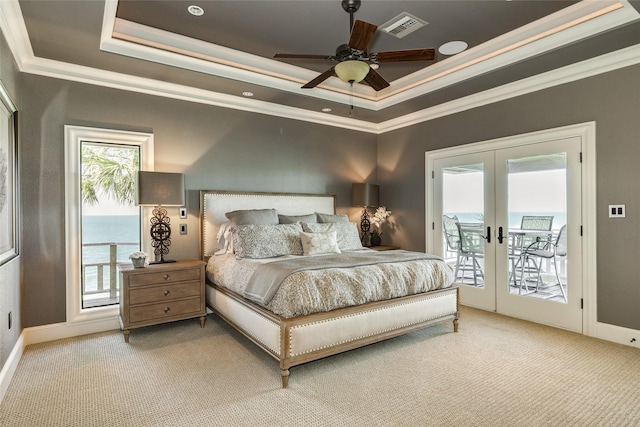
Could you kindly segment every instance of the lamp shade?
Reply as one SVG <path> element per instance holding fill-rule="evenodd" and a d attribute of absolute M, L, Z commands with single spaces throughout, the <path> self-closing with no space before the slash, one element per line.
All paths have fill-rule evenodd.
<path fill-rule="evenodd" d="M 362 81 L 368 74 L 370 69 L 368 64 L 364 62 L 355 60 L 348 60 L 337 64 L 334 69 L 337 76 L 343 81 L 349 83 L 358 83 Z"/>
<path fill-rule="evenodd" d="M 362 207 L 375 207 L 379 205 L 379 186 L 374 184 L 366 183 L 353 183 L 352 186 L 352 205 Z"/>
<path fill-rule="evenodd" d="M 137 176 L 136 189 L 136 204 L 140 206 L 183 206 L 185 203 L 184 180 L 184 175 L 180 173 L 167 173 L 161 172 L 139 171 Z"/>

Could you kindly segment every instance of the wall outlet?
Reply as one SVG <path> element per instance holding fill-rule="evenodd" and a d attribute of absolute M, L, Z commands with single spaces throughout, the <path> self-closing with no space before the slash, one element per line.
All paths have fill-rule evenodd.
<path fill-rule="evenodd" d="M 624 204 L 621 204 L 617 205 L 609 205 L 609 217 L 612 218 L 624 218 L 625 216 L 625 206 Z"/>
<path fill-rule="evenodd" d="M 186 219 L 187 217 L 187 211 L 186 207 L 183 207 L 179 208 L 179 215 L 180 219 Z"/>
<path fill-rule="evenodd" d="M 186 235 L 187 233 L 187 224 L 183 224 L 185 223 L 181 224 L 180 225 L 180 234 L 182 235 Z"/>

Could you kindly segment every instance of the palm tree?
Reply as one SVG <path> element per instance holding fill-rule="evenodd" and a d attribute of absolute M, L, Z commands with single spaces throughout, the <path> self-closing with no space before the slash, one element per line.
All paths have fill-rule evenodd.
<path fill-rule="evenodd" d="M 81 153 L 82 159 L 82 169 L 81 190 L 83 202 L 88 205 L 94 205 L 98 203 L 101 195 L 114 200 L 123 205 L 133 205 L 135 201 L 135 179 L 136 173 L 139 169 L 139 151 L 120 147 L 108 147 L 101 145 L 83 144 Z"/>

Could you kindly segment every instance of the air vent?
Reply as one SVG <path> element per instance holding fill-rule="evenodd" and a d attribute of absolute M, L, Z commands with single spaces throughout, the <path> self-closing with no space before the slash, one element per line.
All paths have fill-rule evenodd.
<path fill-rule="evenodd" d="M 428 24 L 427 22 L 416 17 L 406 12 L 404 12 L 380 26 L 381 30 L 397 38 L 402 38 L 411 33 Z"/>

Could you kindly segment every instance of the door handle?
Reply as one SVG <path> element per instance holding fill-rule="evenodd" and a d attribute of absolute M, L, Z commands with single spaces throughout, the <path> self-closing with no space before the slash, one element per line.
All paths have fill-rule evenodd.
<path fill-rule="evenodd" d="M 485 238 L 487 241 L 487 243 L 491 243 L 491 227 L 489 226 L 487 226 L 487 236 Z"/>
<path fill-rule="evenodd" d="M 497 239 L 498 237 L 498 241 L 501 245 L 503 242 L 503 227 L 500 226 L 498 229 L 498 234 Z"/>

